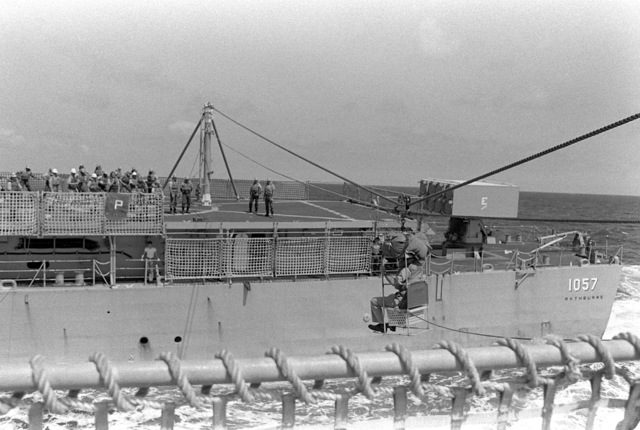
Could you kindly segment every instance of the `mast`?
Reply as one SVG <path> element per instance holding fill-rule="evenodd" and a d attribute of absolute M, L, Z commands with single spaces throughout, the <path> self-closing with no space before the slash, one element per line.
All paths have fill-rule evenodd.
<path fill-rule="evenodd" d="M 214 132 L 212 124 L 212 113 L 213 107 L 209 101 L 203 108 L 203 118 L 201 132 L 201 157 L 202 168 L 200 180 L 204 185 L 202 200 L 203 205 L 207 206 L 211 206 L 212 202 L 211 197 L 211 174 L 213 173 L 211 155 L 211 136 Z"/>

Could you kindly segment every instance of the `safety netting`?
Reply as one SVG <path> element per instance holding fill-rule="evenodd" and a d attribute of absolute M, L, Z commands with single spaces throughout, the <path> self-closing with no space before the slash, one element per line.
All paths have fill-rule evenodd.
<path fill-rule="evenodd" d="M 100 234 L 104 233 L 104 196 L 100 193 L 47 193 L 43 198 L 43 206 L 42 235 L 67 235 Z"/>
<path fill-rule="evenodd" d="M 167 279 L 177 279 L 184 278 L 188 279 L 199 278 L 222 278 L 221 251 L 222 241 L 217 240 L 199 239 L 167 239 L 165 243 L 165 275 Z"/>
<path fill-rule="evenodd" d="M 308 183 L 293 181 L 271 181 L 276 189 L 274 197 L 279 200 L 309 200 L 309 187 Z M 211 193 L 213 198 L 234 198 L 236 197 L 230 180 L 215 179 L 211 181 Z M 249 198 L 250 194 L 250 189 L 253 184 L 254 180 L 233 180 L 239 197 L 244 198 Z M 263 188 L 266 186 L 266 181 L 260 181 Z"/>
<path fill-rule="evenodd" d="M 94 235 L 158 235 L 163 233 L 163 198 L 161 194 L 144 194 L 140 193 L 126 194 L 103 193 L 9 192 L 0 192 L 0 235 L 55 236 Z M 110 206 L 115 203 L 117 211 Z"/>
<path fill-rule="evenodd" d="M 39 209 L 40 205 L 38 193 L 10 192 L 0 192 L 0 235 L 38 235 L 40 213 Z"/>
<path fill-rule="evenodd" d="M 112 212 L 107 200 L 105 207 L 105 230 L 107 234 L 118 235 L 157 235 L 162 234 L 164 217 L 163 206 L 163 195 L 159 193 L 142 193 L 120 194 L 110 194 L 108 193 L 104 195 L 108 199 L 128 198 L 128 206 L 126 200 L 123 202 L 127 207 L 125 216 L 124 211 L 117 216 Z"/>
<path fill-rule="evenodd" d="M 266 238 L 252 238 L 245 235 L 240 235 L 230 238 L 205 238 L 201 239 L 167 238 L 165 248 L 166 279 L 222 278 L 245 277 L 286 277 L 340 274 L 350 274 L 369 273 L 371 265 L 371 238 L 367 236 Z"/>

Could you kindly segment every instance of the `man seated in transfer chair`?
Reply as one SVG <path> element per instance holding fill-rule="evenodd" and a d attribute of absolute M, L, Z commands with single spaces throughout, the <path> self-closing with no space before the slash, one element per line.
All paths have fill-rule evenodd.
<path fill-rule="evenodd" d="M 385 277 L 390 284 L 397 290 L 395 293 L 385 296 L 375 297 L 371 299 L 371 313 L 373 324 L 368 325 L 368 328 L 376 332 L 384 332 L 384 320 L 383 307 L 406 309 L 407 304 L 406 297 L 408 285 L 423 278 L 423 270 L 421 265 L 412 263 L 398 271 L 395 277 L 385 273 Z M 396 327 L 387 325 L 387 329 L 395 332 Z"/>

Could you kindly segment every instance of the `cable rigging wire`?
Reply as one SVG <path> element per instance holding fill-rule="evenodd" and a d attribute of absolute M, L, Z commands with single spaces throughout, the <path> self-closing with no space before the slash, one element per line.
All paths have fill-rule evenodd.
<path fill-rule="evenodd" d="M 441 195 L 445 193 L 470 184 L 528 162 L 587 139 L 618 127 L 640 118 L 640 112 L 626 118 L 593 131 L 553 147 L 510 164 L 474 178 L 432 194 L 411 202 L 409 206 L 415 205 L 424 201 Z"/>
<path fill-rule="evenodd" d="M 347 200 L 352 199 L 351 197 L 329 190 L 310 183 L 306 182 L 300 180 L 289 176 L 285 174 L 272 169 L 237 150 L 233 148 L 224 142 L 220 141 L 223 146 L 229 149 L 233 152 L 243 157 L 261 167 L 277 175 L 290 180 L 298 183 L 307 185 L 314 188 L 334 195 L 343 198 Z"/>
<path fill-rule="evenodd" d="M 383 195 L 376 192 L 368 188 L 358 184 L 351 180 L 324 167 L 292 151 L 282 146 L 242 124 L 227 115 L 216 108 L 212 106 L 212 109 L 230 121 L 249 132 L 275 146 L 306 162 L 351 184 L 381 198 L 391 203 L 395 204 L 396 202 Z"/>
<path fill-rule="evenodd" d="M 595 130 L 507 165 L 440 191 L 409 202 L 406 208 L 470 184 L 534 160 L 587 139 L 611 130 L 640 118 L 640 112 Z M 233 123 L 277 147 L 349 183 L 395 205 L 397 202 L 364 186 L 358 184 L 328 169 L 313 162 L 278 144 L 235 120 L 213 106 L 212 109 Z M 516 218 L 515 220 L 525 221 L 571 223 L 579 222 L 584 223 L 638 224 L 640 224 L 640 220 L 606 220 L 550 219 Z M 320 189 L 366 206 L 373 207 L 390 213 L 394 211 L 375 205 L 317 187 L 316 188 Z M 264 168 L 284 177 L 298 182 L 302 182 L 272 170 L 224 144 L 230 149 Z M 420 211 L 407 211 L 406 216 L 437 216 L 438 214 L 425 213 Z M 495 217 L 490 219 L 513 219 Z"/>

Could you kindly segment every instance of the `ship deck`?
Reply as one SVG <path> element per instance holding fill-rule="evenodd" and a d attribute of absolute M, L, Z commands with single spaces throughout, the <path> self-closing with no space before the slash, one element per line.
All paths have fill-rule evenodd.
<path fill-rule="evenodd" d="M 248 213 L 248 199 L 232 200 L 214 200 L 211 206 L 204 206 L 200 204 L 193 205 L 189 214 L 168 214 L 168 205 L 165 209 L 165 221 L 175 222 L 186 221 L 231 222 L 301 222 L 344 221 L 397 221 L 398 217 L 388 212 L 345 201 L 293 200 L 275 201 L 274 206 L 274 217 L 264 217 L 264 203 L 260 202 L 258 214 Z"/>

